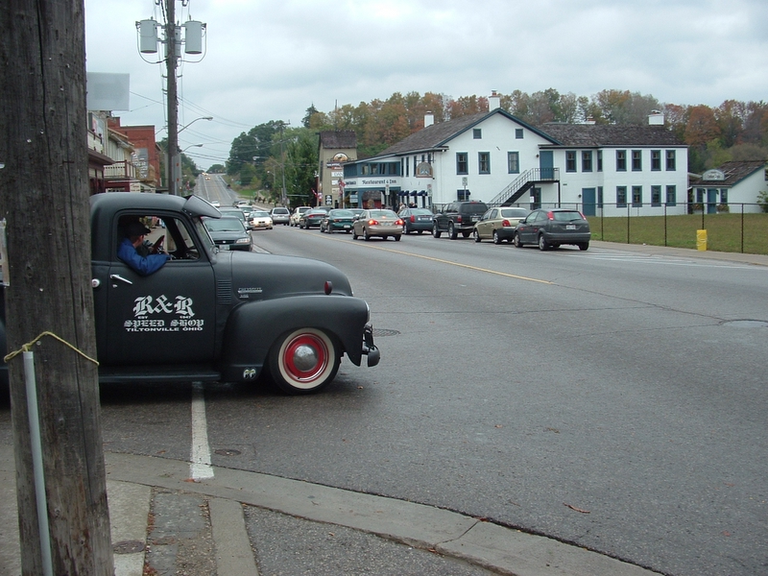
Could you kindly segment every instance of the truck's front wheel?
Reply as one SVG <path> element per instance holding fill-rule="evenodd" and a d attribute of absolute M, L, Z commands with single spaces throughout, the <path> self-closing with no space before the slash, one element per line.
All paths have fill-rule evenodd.
<path fill-rule="evenodd" d="M 334 379 L 339 367 L 341 359 L 333 339 L 321 330 L 310 328 L 302 328 L 286 334 L 277 340 L 270 351 L 269 362 L 271 375 L 280 389 L 289 394 L 304 394 L 319 391 Z"/>

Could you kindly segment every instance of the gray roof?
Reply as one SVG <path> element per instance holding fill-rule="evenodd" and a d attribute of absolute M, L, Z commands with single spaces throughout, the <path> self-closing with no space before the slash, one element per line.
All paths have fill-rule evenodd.
<path fill-rule="evenodd" d="M 724 180 L 705 180 L 700 176 L 693 176 L 689 178 L 689 184 L 693 186 L 702 186 L 711 185 L 717 187 L 726 186 L 730 187 L 735 185 L 742 180 L 759 170 L 765 170 L 767 166 L 766 161 L 728 161 L 717 168 L 724 173 Z"/>
<path fill-rule="evenodd" d="M 470 129 L 492 115 L 499 113 L 523 127 L 527 128 L 552 141 L 548 135 L 518 119 L 502 109 L 497 108 L 492 111 L 463 116 L 444 122 L 431 125 L 412 134 L 378 154 L 376 157 L 407 154 L 418 151 L 438 149 L 446 145 L 449 141 L 465 131 Z"/>
<path fill-rule="evenodd" d="M 356 134 L 353 130 L 342 130 L 338 131 L 322 131 L 319 133 L 320 139 L 320 147 L 327 149 L 353 149 L 357 147 Z"/>
<path fill-rule="evenodd" d="M 685 146 L 673 133 L 662 126 L 614 125 L 601 125 L 548 123 L 540 126 L 541 130 L 556 140 L 561 146 L 584 147 L 646 146 Z"/>

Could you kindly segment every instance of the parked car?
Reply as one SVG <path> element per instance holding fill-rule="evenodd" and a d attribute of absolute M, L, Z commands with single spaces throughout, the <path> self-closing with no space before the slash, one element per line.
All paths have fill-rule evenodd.
<path fill-rule="evenodd" d="M 252 210 L 248 216 L 248 220 L 252 229 L 258 229 L 263 228 L 269 230 L 273 229 L 273 220 L 268 212 L 264 210 Z"/>
<path fill-rule="evenodd" d="M 512 242 L 516 225 L 529 214 L 530 211 L 524 208 L 510 207 L 496 207 L 488 210 L 474 226 L 473 231 L 473 237 L 476 242 L 480 242 L 485 239 L 491 239 L 495 245 L 503 241 Z"/>
<path fill-rule="evenodd" d="M 217 246 L 232 250 L 239 250 L 250 251 L 252 242 L 250 235 L 243 224 L 238 218 L 231 216 L 223 216 L 219 219 L 209 218 L 205 218 L 203 222 L 212 239 Z"/>
<path fill-rule="evenodd" d="M 219 210 L 223 216 L 229 216 L 238 218 L 244 225 L 247 225 L 247 220 L 245 214 L 241 209 L 234 207 L 220 207 Z"/>
<path fill-rule="evenodd" d="M 580 250 L 588 250 L 591 235 L 588 220 L 576 209 L 537 209 L 532 212 L 516 226 L 514 234 L 514 244 L 518 247 L 522 247 L 527 244 L 537 245 L 543 251 L 552 248 L 556 248 L 563 244 L 569 244 L 578 246 Z"/>
<path fill-rule="evenodd" d="M 328 212 L 326 217 L 322 221 L 320 225 L 320 231 L 323 232 L 331 233 L 335 231 L 343 231 L 349 234 L 352 230 L 355 215 L 351 210 L 341 209 L 333 209 Z"/>
<path fill-rule="evenodd" d="M 373 209 L 369 210 L 364 210 L 353 225 L 353 240 L 361 236 L 367 241 L 374 237 L 380 237 L 385 240 L 391 236 L 398 242 L 401 238 L 403 227 L 403 221 L 393 210 L 383 209 Z"/>
<path fill-rule="evenodd" d="M 300 216 L 299 225 L 300 228 L 308 229 L 312 227 L 319 227 L 321 223 L 326 216 L 328 211 L 324 208 L 312 208 Z"/>
<path fill-rule="evenodd" d="M 307 206 L 301 206 L 294 209 L 289 218 L 289 226 L 299 226 L 300 218 L 302 214 L 311 209 L 311 207 Z"/>
<path fill-rule="evenodd" d="M 269 213 L 273 223 L 276 225 L 278 224 L 287 225 L 289 224 L 290 216 L 290 212 L 287 208 L 283 207 L 274 207 Z"/>
<path fill-rule="evenodd" d="M 436 238 L 440 238 L 443 232 L 447 232 L 449 238 L 456 239 L 460 232 L 464 238 L 469 237 L 472 232 L 474 225 L 489 208 L 484 202 L 476 201 L 461 201 L 447 204 L 442 211 L 435 215 L 433 219 L 432 235 Z"/>
<path fill-rule="evenodd" d="M 429 232 L 432 230 L 433 218 L 433 214 L 431 210 L 424 208 L 405 208 L 399 212 L 398 216 L 404 221 L 403 231 L 406 235 L 415 232 L 421 235 L 424 231 Z"/>

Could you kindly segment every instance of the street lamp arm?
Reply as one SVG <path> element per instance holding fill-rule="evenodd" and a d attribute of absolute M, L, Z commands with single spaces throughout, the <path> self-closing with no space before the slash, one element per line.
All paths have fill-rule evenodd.
<path fill-rule="evenodd" d="M 213 117 L 209 116 L 205 117 L 200 117 L 195 119 L 179 129 L 177 132 L 177 134 L 181 132 L 191 125 L 199 120 L 205 120 L 209 121 L 213 120 Z"/>

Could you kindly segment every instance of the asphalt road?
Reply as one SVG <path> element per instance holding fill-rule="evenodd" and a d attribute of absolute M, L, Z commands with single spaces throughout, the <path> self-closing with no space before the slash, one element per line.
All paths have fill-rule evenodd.
<path fill-rule="evenodd" d="M 382 361 L 376 368 L 357 367 L 345 360 L 335 382 L 319 395 L 286 398 L 270 386 L 205 386 L 206 436 L 216 465 L 255 471 L 434 505 L 578 544 L 670 575 L 687 576 L 768 574 L 768 479 L 764 361 L 768 354 L 768 268 L 680 256 L 658 256 L 593 246 L 587 253 L 567 248 L 551 252 L 420 236 L 405 236 L 402 241 L 353 241 L 349 235 L 281 227 L 253 233 L 256 245 L 270 252 L 302 255 L 332 262 L 349 276 L 356 294 L 369 302 Z M 102 387 L 102 419 L 106 449 L 190 460 L 191 435 L 200 432 L 190 409 L 192 386 Z M 7 405 L 0 410 L 0 438 L 9 438 Z"/>
<path fill-rule="evenodd" d="M 222 176 L 216 174 L 200 175 L 197 180 L 197 185 L 194 193 L 210 201 L 218 201 L 222 207 L 230 207 L 240 197 L 231 188 L 227 188 L 226 183 Z"/>
<path fill-rule="evenodd" d="M 257 417 L 236 418 L 238 399 L 211 406 L 212 420 L 228 419 L 232 424 L 212 433 L 212 445 L 233 444 L 235 429 L 254 442 L 237 444 L 243 456 L 223 458 L 237 466 L 446 507 L 582 545 L 671 575 L 768 574 L 768 479 L 766 424 L 767 393 L 763 365 L 768 352 L 768 268 L 683 257 L 661 257 L 594 247 L 586 253 L 566 248 L 551 252 L 415 235 L 398 242 L 354 241 L 347 235 L 283 229 L 256 234 L 256 244 L 270 251 L 305 255 L 331 261 L 349 275 L 357 295 L 370 301 L 375 326 L 381 334 L 382 364 L 371 371 L 346 365 L 336 386 L 320 397 L 304 399 L 257 398 Z"/>

